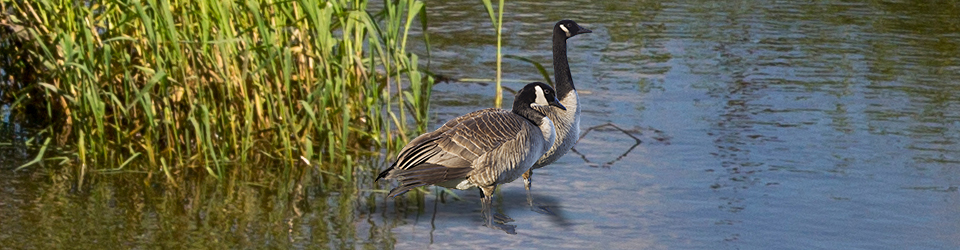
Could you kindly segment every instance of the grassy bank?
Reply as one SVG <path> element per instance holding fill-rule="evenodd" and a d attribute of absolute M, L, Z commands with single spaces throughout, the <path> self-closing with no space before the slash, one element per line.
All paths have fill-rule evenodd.
<path fill-rule="evenodd" d="M 407 128 L 425 129 L 432 80 L 418 68 L 418 56 L 406 52 L 407 35 L 414 23 L 426 23 L 422 2 L 412 0 L 386 1 L 375 10 L 368 8 L 368 1 L 264 0 L 212 1 L 121 0 L 91 1 L 44 0 L 4 1 L 0 49 L 5 58 L 0 63 L 0 93 L 16 118 L 43 121 L 35 140 L 26 142 L 38 151 L 36 159 L 22 167 L 61 165 L 71 168 L 81 185 L 85 176 L 94 171 L 128 171 L 167 176 L 172 182 L 191 171 L 222 178 L 239 173 L 257 175 L 265 165 L 281 167 L 267 171 L 284 175 L 302 175 L 310 167 L 302 159 L 318 165 L 321 172 L 338 177 L 329 179 L 349 182 L 356 172 L 356 157 L 378 154 L 379 148 L 398 149 L 406 140 Z"/>

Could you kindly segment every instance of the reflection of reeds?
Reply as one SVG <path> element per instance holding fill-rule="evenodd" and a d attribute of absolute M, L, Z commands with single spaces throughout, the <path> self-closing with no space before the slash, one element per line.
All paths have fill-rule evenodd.
<path fill-rule="evenodd" d="M 0 52 L 9 58 L 0 61 L 0 91 L 16 112 L 44 118 L 50 125 L 42 130 L 38 158 L 23 167 L 52 160 L 74 166 L 80 183 L 88 171 L 111 170 L 157 171 L 171 178 L 194 166 L 220 179 L 230 170 L 251 168 L 249 163 L 269 161 L 289 168 L 297 165 L 301 156 L 320 164 L 321 171 L 334 174 L 346 181 L 351 180 L 358 155 L 369 155 L 374 147 L 399 148 L 405 143 L 391 139 L 405 136 L 409 116 L 420 132 L 426 128 L 428 102 L 433 80 L 418 69 L 418 57 L 405 51 L 407 35 L 415 18 L 425 18 L 421 0 L 384 1 L 383 10 L 375 14 L 367 11 L 367 1 L 324 1 L 314 0 L 274 1 L 252 0 L 228 1 L 109 0 L 101 1 L 36 1 L 5 1 L 0 33 L 15 34 L 0 37 Z M 48 157 L 55 150 L 59 158 Z"/>
<path fill-rule="evenodd" d="M 27 237 L 2 237 L 0 243 L 4 246 L 30 246 L 42 249 L 72 248 L 85 249 L 101 249 L 105 246 L 203 249 L 243 249 L 251 247 L 273 249 L 330 248 L 332 249 L 389 248 L 397 241 L 391 229 L 403 224 L 406 218 L 402 216 L 383 217 L 378 212 L 362 209 L 376 204 L 365 200 L 365 195 L 344 195 L 340 193 L 354 193 L 355 189 L 346 188 L 332 192 L 317 192 L 308 187 L 290 192 L 271 189 L 258 185 L 235 185 L 230 181 L 220 181 L 204 176 L 193 175 L 180 180 L 180 188 L 165 188 L 155 185 L 143 185 L 142 181 L 122 175 L 94 175 L 84 192 L 76 192 L 74 183 L 65 178 L 50 178 L 41 173 L 22 178 L 30 181 L 30 191 L 13 197 L 31 197 L 29 204 L 24 204 L 20 211 L 36 211 L 4 215 L 3 226 L 10 229 L 5 234 L 26 235 L 25 230 L 34 233 Z M 59 170 L 48 172 L 60 176 Z"/>

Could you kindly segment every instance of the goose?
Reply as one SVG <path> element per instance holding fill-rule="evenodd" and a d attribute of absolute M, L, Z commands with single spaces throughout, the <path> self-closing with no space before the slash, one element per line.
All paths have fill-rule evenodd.
<path fill-rule="evenodd" d="M 533 170 L 541 168 L 554 162 L 570 150 L 576 143 L 579 138 L 580 130 L 579 126 L 581 109 L 577 92 L 572 77 L 567 58 L 567 45 L 566 40 L 579 34 L 592 33 L 592 31 L 582 27 L 572 20 L 561 20 L 555 24 L 553 32 L 553 57 L 554 73 L 557 95 L 561 104 L 568 109 L 556 109 L 544 106 L 534 108 L 546 115 L 554 123 L 558 138 L 548 151 L 526 172 L 522 175 L 529 205 L 533 211 L 546 214 L 554 214 L 549 210 L 543 207 L 534 205 L 531 192 Z"/>
<path fill-rule="evenodd" d="M 554 143 L 556 136 L 554 124 L 542 111 L 547 105 L 566 110 L 556 97 L 554 89 L 548 85 L 540 82 L 535 82 L 527 85 L 516 94 L 512 110 L 495 109 L 491 108 L 477 111 L 452 119 L 436 130 L 418 136 L 402 148 L 395 162 L 388 168 L 379 174 L 375 181 L 382 179 L 397 179 L 400 184 L 388 193 L 388 197 L 395 197 L 417 187 L 429 185 L 434 185 L 459 189 L 478 187 L 481 192 L 482 213 L 486 226 L 512 233 L 515 226 L 501 223 L 494 225 L 491 211 L 491 196 L 498 185 L 514 181 L 530 168 Z"/>

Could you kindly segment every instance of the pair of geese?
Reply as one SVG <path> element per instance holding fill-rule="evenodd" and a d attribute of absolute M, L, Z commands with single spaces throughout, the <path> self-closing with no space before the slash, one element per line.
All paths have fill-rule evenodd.
<path fill-rule="evenodd" d="M 592 32 L 569 20 L 562 20 L 555 24 L 553 35 L 554 72 L 557 86 L 556 90 L 541 82 L 530 83 L 517 92 L 512 110 L 494 109 L 483 109 L 452 119 L 434 131 L 423 134 L 410 141 L 400 152 L 396 162 L 378 175 L 377 179 L 398 179 L 399 186 L 391 190 L 388 196 L 394 197 L 419 186 L 434 185 L 462 189 L 477 187 L 481 190 L 482 213 L 486 226 L 512 233 L 515 226 L 505 224 L 509 217 L 491 214 L 491 197 L 497 185 L 512 182 L 522 175 L 531 209 L 543 213 L 550 213 L 546 209 L 534 205 L 530 193 L 532 170 L 543 167 L 555 161 L 571 149 L 579 138 L 580 106 L 566 56 L 566 39 L 580 34 Z M 494 224 L 494 217 L 498 217 L 499 222 Z"/>

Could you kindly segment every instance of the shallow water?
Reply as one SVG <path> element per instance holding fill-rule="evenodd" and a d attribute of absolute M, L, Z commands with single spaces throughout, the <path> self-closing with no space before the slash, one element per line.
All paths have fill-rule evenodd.
<path fill-rule="evenodd" d="M 583 103 L 582 128 L 612 123 L 633 133 L 641 142 L 608 127 L 589 132 L 578 144 L 577 151 L 536 172 L 533 189 L 536 199 L 557 211 L 559 216 L 547 216 L 528 211 L 521 182 L 504 185 L 494 201 L 500 211 L 516 219 L 517 235 L 510 236 L 481 226 L 478 191 L 456 191 L 464 200 L 437 202 L 434 193 L 426 195 L 424 204 L 385 200 L 383 194 L 365 189 L 329 194 L 307 187 L 304 196 L 285 199 L 254 187 L 239 187 L 230 192 L 201 184 L 188 198 L 102 185 L 80 195 L 70 194 L 70 186 L 39 172 L 0 175 L 0 243 L 35 248 L 108 245 L 123 248 L 186 246 L 202 248 L 454 248 L 781 249 L 955 249 L 960 247 L 960 28 L 960 4 L 919 1 L 848 1 L 837 3 L 774 1 L 717 2 L 705 1 L 554 1 L 542 3 L 510 3 L 506 8 L 504 53 L 527 57 L 550 66 L 550 29 L 555 21 L 568 17 L 594 32 L 569 39 L 571 68 Z M 483 7 L 474 2 L 430 3 L 431 70 L 452 78 L 493 78 L 495 37 Z M 435 85 L 432 128 L 448 119 L 493 104 L 493 85 L 454 81 Z M 506 58 L 504 79 L 540 80 L 540 75 L 528 64 Z M 522 82 L 511 82 L 504 85 L 516 89 Z M 413 42 L 414 50 L 422 50 L 424 45 Z"/>

